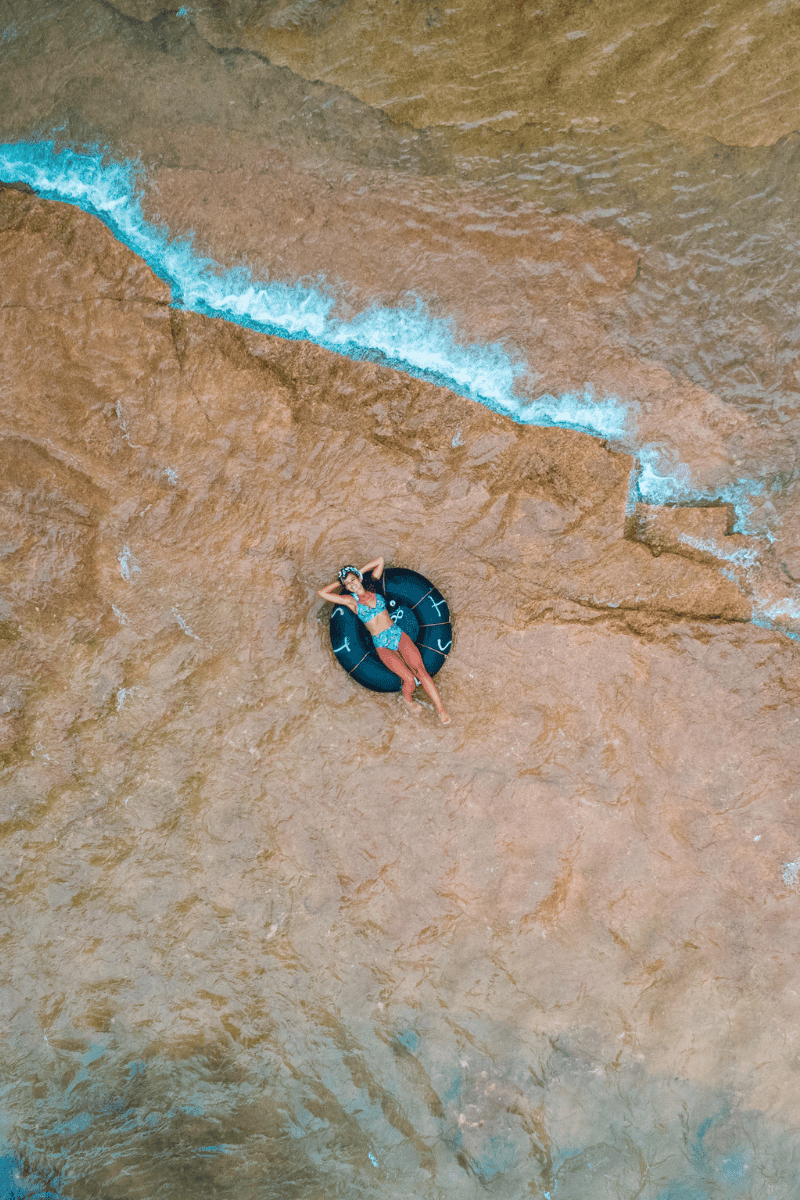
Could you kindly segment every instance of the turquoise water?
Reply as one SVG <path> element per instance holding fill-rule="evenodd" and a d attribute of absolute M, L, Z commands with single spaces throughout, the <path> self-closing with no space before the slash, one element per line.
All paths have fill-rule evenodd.
<path fill-rule="evenodd" d="M 520 423 L 576 429 L 602 438 L 635 456 L 629 503 L 670 504 L 732 503 L 736 516 L 735 531 L 772 541 L 779 517 L 777 506 L 787 483 L 784 473 L 770 479 L 747 479 L 709 489 L 694 484 L 690 469 L 657 446 L 636 444 L 636 411 L 615 397 L 595 397 L 589 389 L 581 395 L 523 397 L 519 385 L 532 365 L 511 356 L 503 346 L 463 342 L 454 323 L 432 317 L 421 302 L 406 308 L 371 307 L 346 321 L 335 316 L 336 296 L 334 289 L 255 280 L 245 268 L 225 267 L 196 252 L 192 238 L 178 239 L 144 219 L 141 202 L 142 168 L 131 162 L 117 162 L 101 151 L 82 153 L 57 147 L 51 142 L 0 144 L 0 178 L 27 184 L 44 197 L 70 203 L 100 218 L 118 238 L 140 255 L 171 288 L 174 306 L 218 317 L 253 329 L 291 339 L 306 340 L 354 359 L 374 359 L 446 387 Z M 753 563 L 733 562 L 740 569 L 736 580 L 754 594 L 754 618 L 759 624 L 797 636 L 791 624 L 800 619 L 800 597 L 764 598 L 752 585 Z"/>
<path fill-rule="evenodd" d="M 631 433 L 627 408 L 617 399 L 578 395 L 523 397 L 516 385 L 526 371 L 526 363 L 513 359 L 501 345 L 465 344 L 452 323 L 432 318 L 420 301 L 413 307 L 397 309 L 373 307 L 347 321 L 334 318 L 335 294 L 322 288 L 254 280 L 244 268 L 226 268 L 196 253 L 191 240 L 174 240 L 167 230 L 154 228 L 143 216 L 137 188 L 142 172 L 135 164 L 114 162 L 101 152 L 79 153 L 42 142 L 0 145 L 0 178 L 26 183 L 45 198 L 68 202 L 102 219 L 115 235 L 145 260 L 155 273 L 171 286 L 175 305 L 286 338 L 306 340 L 354 359 L 374 359 L 439 384 L 522 423 L 572 428 L 627 444 Z"/>
<path fill-rule="evenodd" d="M 31 689 L 33 795 L 8 822 L 10 953 L 21 977 L 0 998 L 17 1009 L 0 1092 L 1 1200 L 207 1200 L 227 1195 L 265 1200 L 477 1200 L 792 1200 L 800 1173 L 798 1139 L 779 1097 L 755 1088 L 790 1065 L 766 1061 L 792 1032 L 790 934 L 798 871 L 791 767 L 774 687 L 762 709 L 746 697 L 784 673 L 790 690 L 793 644 L 744 625 L 673 624 L 662 647 L 619 631 L 606 613 L 565 651 L 549 639 L 550 624 L 498 632 L 498 662 L 525 667 L 528 709 L 511 712 L 470 691 L 478 715 L 455 749 L 412 741 L 386 752 L 396 724 L 377 709 L 329 705 L 319 741 L 320 705 L 292 699 L 293 679 L 260 661 L 261 629 L 236 643 L 236 616 L 216 634 L 227 650 L 209 659 L 207 610 L 182 594 L 159 599 L 178 641 L 175 687 L 159 710 L 146 673 L 162 652 L 114 605 L 125 668 L 104 711 L 89 707 L 92 725 L 64 791 L 52 791 L 37 739 L 54 758 L 80 743 L 72 722 L 58 746 L 60 698 Z M 487 128 L 483 154 L 470 127 L 413 131 L 285 70 L 280 89 L 263 58 L 205 45 L 194 29 L 225 5 L 199 3 L 148 21 L 148 0 L 126 0 L 124 20 L 108 5 L 72 0 L 62 13 L 0 7 L 0 45 L 36 62 L 56 116 L 44 119 L 20 83 L 1 85 L 0 176 L 95 215 L 169 284 L 174 306 L 394 367 L 443 386 L 519 423 L 581 430 L 635 456 L 628 504 L 731 504 L 747 546 L 688 540 L 753 598 L 753 624 L 798 638 L 800 593 L 766 587 L 763 564 L 796 518 L 797 200 L 798 136 L 748 150 L 638 125 L 552 133 L 529 124 L 513 135 Z M 550 396 L 529 390 L 538 366 L 515 348 L 513 330 L 484 345 L 439 307 L 433 271 L 401 307 L 359 306 L 345 279 L 299 283 L 267 278 L 152 220 L 152 179 L 136 157 L 202 168 L 202 127 L 238 136 L 228 112 L 252 100 L 247 132 L 305 145 L 310 159 L 372 165 L 378 173 L 452 173 L 486 195 L 486 221 L 499 194 L 620 237 L 642 257 L 637 277 L 613 311 L 592 315 L 625 349 L 707 389 L 775 438 L 714 487 L 698 483 L 676 450 L 646 442 L 636 401 L 593 386 Z M 587 880 L 568 922 L 497 923 L 490 872 L 554 877 L 582 837 L 576 872 Z M 109 553 L 114 581 L 140 597 L 152 583 L 153 563 L 127 531 Z M 348 6 L 242 4 L 237 11 L 291 27 L 346 16 Z M 336 846 L 351 840 L 379 856 L 364 869 L 364 901 L 336 879 Z M 246 718 L 271 747 L 263 765 L 241 767 L 232 732 Z M 736 871 L 772 838 L 773 865 L 748 895 Z M 281 757 L 258 707 L 266 693 L 296 739 Z M 318 802 L 339 755 L 338 736 L 353 769 L 328 810 Z M 661 1001 L 697 1028 L 674 1058 Z M 392 799 L 359 826 L 348 806 L 359 789 Z M 104 941 L 102 967 L 69 974 L 88 937 Z M 434 885 L 411 940 L 401 905 Z M 521 867 L 513 837 L 531 829 L 541 837 Z M 628 885 L 642 888 L 626 916 L 633 932 L 615 930 Z M 698 906 L 683 931 L 669 919 L 695 891 Z M 172 146 L 189 114 L 198 120 L 189 149 Z M 515 810 L 497 859 L 493 821 Z M 442 16 L 433 0 L 409 10 L 431 26 Z M 552 708 L 554 727 L 538 741 L 528 730 Z M 214 569 L 235 578 L 240 543 L 232 554 Z M 192 655 L 206 691 L 180 674 Z M 58 28 L 67 30 L 62 57 L 50 51 Z M 312 617 L 302 631 L 306 647 L 319 632 Z M 257 115 L 275 103 L 274 127 Z M 394 795 L 405 772 L 415 785 Z"/>
<path fill-rule="evenodd" d="M 381 1069 L 345 1099 L 341 1080 L 356 1063 L 333 1037 L 319 1039 L 310 1082 L 294 1088 L 281 1079 L 279 1055 L 257 1073 L 240 1070 L 232 1053 L 220 1056 L 210 1047 L 178 1063 L 149 1053 L 145 1061 L 129 1058 L 111 1038 L 106 1045 L 57 1052 L 63 1071 L 77 1067 L 65 1094 L 40 1100 L 40 1121 L 21 1150 L 33 1161 L 47 1160 L 49 1146 L 57 1145 L 64 1167 L 58 1175 L 25 1174 L 22 1158 L 12 1153 L 0 1159 L 0 1193 L 4 1200 L 47 1200 L 88 1195 L 70 1180 L 100 1182 L 108 1168 L 108 1195 L 167 1197 L 191 1189 L 197 1197 L 237 1195 L 258 1179 L 258 1195 L 266 1200 L 314 1194 L 315 1185 L 328 1197 L 403 1195 L 403 1177 L 414 1181 L 412 1194 L 426 1194 L 425 1176 L 431 1173 L 445 1194 L 459 1194 L 458 1177 L 490 1195 L 523 1195 L 535 1178 L 534 1195 L 580 1199 L 602 1179 L 611 1185 L 602 1195 L 634 1195 L 637 1185 L 653 1200 L 692 1196 L 741 1200 L 752 1195 L 755 1141 L 761 1170 L 783 1169 L 788 1147 L 757 1114 L 736 1112 L 725 1094 L 623 1068 L 612 1085 L 566 1038 L 557 1047 L 518 1043 L 510 1055 L 509 1030 L 495 1029 L 483 1049 L 454 1045 L 433 1012 L 420 1017 L 431 1037 L 398 1030 L 396 1047 L 372 1060 Z M 574 1141 L 557 1148 L 524 1115 L 540 1104 Z M 435 1111 L 422 1116 L 419 1103 L 421 1074 L 436 1097 Z M 426 1158 L 423 1143 L 408 1147 L 409 1127 L 401 1115 L 405 1113 L 433 1148 Z M 629 1144 L 658 1148 L 647 1161 L 630 1164 Z M 126 1166 L 148 1162 L 147 1182 L 131 1172 L 126 1190 Z M 630 1114 L 624 1134 L 617 1126 L 620 1099 Z M 352 1137 L 331 1138 L 331 1130 L 350 1124 Z M 95 1077 L 90 1064 L 104 1057 Z M 448 1177 L 447 1160 L 451 1158 L 456 1172 Z"/>

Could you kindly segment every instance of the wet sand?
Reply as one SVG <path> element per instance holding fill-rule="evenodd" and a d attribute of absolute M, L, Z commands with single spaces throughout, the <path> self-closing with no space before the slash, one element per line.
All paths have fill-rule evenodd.
<path fill-rule="evenodd" d="M 330 7 L 307 3 L 262 4 L 255 0 L 239 0 L 226 4 L 203 0 L 189 9 L 178 0 L 116 0 L 114 7 L 132 18 L 148 22 L 167 12 L 184 12 L 202 37 L 217 50 L 241 50 L 262 56 L 306 79 L 336 84 L 400 122 L 420 128 L 441 125 L 515 132 L 529 123 L 553 129 L 650 121 L 685 134 L 699 133 L 735 145 L 770 144 L 796 129 L 800 76 L 797 65 L 798 29 L 791 3 L 719 3 L 704 9 L 661 2 L 643 7 L 634 0 L 529 8 L 511 3 L 492 5 L 491 15 L 475 0 L 444 7 L 434 0 L 421 4 L 347 2 Z"/>
<path fill-rule="evenodd" d="M 520 50 L 501 85 L 455 93 L 453 71 L 484 79 L 508 57 L 511 16 L 491 43 L 479 17 L 403 8 L 389 33 L 380 8 L 247 7 L 112 6 L 81 1 L 62 10 L 5 3 L 3 139 L 46 136 L 142 161 L 144 213 L 227 265 L 248 262 L 259 279 L 326 281 L 342 315 L 419 298 L 465 340 L 502 343 L 526 359 L 525 396 L 584 389 L 623 399 L 636 421 L 629 448 L 572 430 L 523 426 L 427 380 L 171 306 L 170 288 L 95 218 L 17 188 L 0 188 L 0 355 L 2 366 L 0 791 L 5 923 L 2 972 L 3 1141 L 24 1186 L 71 1196 L 478 1197 L 792 1197 L 797 1189 L 797 1111 L 798 697 L 796 432 L 790 319 L 795 278 L 777 233 L 711 278 L 704 267 L 670 300 L 683 221 L 655 182 L 612 216 L 588 216 L 582 175 L 556 205 L 524 177 L 521 149 L 592 115 L 604 137 L 628 41 L 646 46 L 629 71 L 633 115 L 615 145 L 652 147 L 636 122 L 660 119 L 673 181 L 696 152 L 705 195 L 714 191 L 712 136 L 759 148 L 724 180 L 704 250 L 721 258 L 726 221 L 743 245 L 758 215 L 735 222 L 765 171 L 790 160 L 792 66 L 757 47 L 791 47 L 788 10 L 730 9 L 637 32 L 639 16 L 616 9 L 620 40 L 584 98 L 572 87 L 616 36 L 608 15 L 548 16 L 537 76 Z M 379 555 L 431 577 L 454 612 L 454 649 L 436 680 L 454 724 L 358 688 L 334 661 L 320 588 L 342 564 Z M 785 263 L 768 298 L 742 300 L 741 321 L 764 341 L 759 383 L 738 385 L 727 321 L 767 263 Z M 635 487 L 648 444 L 689 483 L 678 507 Z M 645 196 L 668 234 L 639 241 L 623 224 Z M 434 31 L 415 61 L 397 52 L 420 22 Z M 669 337 L 698 351 L 677 370 Z M 699 43 L 689 88 L 680 56 Z M 523 140 L 507 160 L 498 148 L 515 129 Z M 783 604 L 781 629 L 757 621 Z M 457 15 L 465 34 L 443 52 Z"/>
<path fill-rule="evenodd" d="M 370 1144 L 393 1187 L 443 1194 L 502 1178 L 501 1194 L 547 1185 L 554 1158 L 579 1136 L 574 1107 L 581 1093 L 581 1133 L 593 1145 L 614 1129 L 613 1172 L 633 1170 L 619 1139 L 631 1093 L 685 1091 L 693 1104 L 729 1104 L 719 1137 L 744 1127 L 760 1141 L 751 1163 L 763 1170 L 764 1120 L 786 1153 L 797 1101 L 794 1058 L 784 1050 L 798 1011 L 791 954 L 797 897 L 780 872 L 796 856 L 797 652 L 791 641 L 747 623 L 747 598 L 711 564 L 652 549 L 626 537 L 625 499 L 631 460 L 576 432 L 518 427 L 458 397 L 392 371 L 169 309 L 165 287 L 92 218 L 8 189 L 2 192 L 4 277 L 17 283 L 3 306 L 5 394 L 6 642 L 5 856 L 11 907 L 22 927 L 7 952 L 9 1059 L 53 1089 L 53 1065 L 98 1042 L 106 1058 L 219 1056 L 237 1076 L 224 1104 L 241 1157 L 254 1133 L 228 1112 L 270 1065 L 275 1105 L 307 1108 L 362 1161 Z M 355 686 L 333 660 L 319 587 L 343 558 L 368 558 L 375 548 L 434 577 L 456 613 L 454 652 L 438 679 L 455 724 L 443 730 L 429 708 L 410 718 L 396 696 L 376 697 Z M 144 1127 L 135 1136 L 137 1187 L 156 1186 Z M 352 1087 L 373 1095 L 376 1117 L 345 1116 Z M 50 1131 L 47 1143 L 81 1160 L 82 1139 Z M 102 1128 L 103 1109 L 87 1068 L 84 1101 Z M 641 1152 L 657 1151 L 662 1135 L 642 1129 Z M 34 1145 L 33 1110 L 16 1112 Z M 90 1155 L 78 1177 L 95 1180 Z"/>

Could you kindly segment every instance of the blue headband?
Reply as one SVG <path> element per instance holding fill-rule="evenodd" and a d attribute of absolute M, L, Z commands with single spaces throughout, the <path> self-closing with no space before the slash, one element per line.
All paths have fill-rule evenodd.
<path fill-rule="evenodd" d="M 338 576 L 339 580 L 343 583 L 345 578 L 350 574 L 357 576 L 359 580 L 363 581 L 363 577 L 362 573 L 359 569 L 352 566 L 345 566 L 339 571 Z"/>

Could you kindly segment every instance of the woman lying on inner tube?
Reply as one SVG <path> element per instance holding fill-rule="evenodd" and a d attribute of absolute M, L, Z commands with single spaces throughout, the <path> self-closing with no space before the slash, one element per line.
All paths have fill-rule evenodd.
<path fill-rule="evenodd" d="M 364 587 L 363 576 L 371 569 L 374 579 L 381 579 L 385 564 L 384 557 L 379 557 L 360 569 L 348 565 L 339 570 L 338 581 L 320 590 L 318 594 L 326 601 L 345 606 L 363 621 L 372 637 L 376 652 L 383 663 L 402 680 L 402 696 L 409 708 L 415 709 L 413 694 L 417 678 L 433 701 L 442 724 L 447 725 L 452 720 L 445 710 L 433 681 L 425 668 L 418 648 L 407 634 L 394 625 L 388 614 L 383 597 Z M 349 594 L 343 594 L 337 590 L 341 585 Z"/>

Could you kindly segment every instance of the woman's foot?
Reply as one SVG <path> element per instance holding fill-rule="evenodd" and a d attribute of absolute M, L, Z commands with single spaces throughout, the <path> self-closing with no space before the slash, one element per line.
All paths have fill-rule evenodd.
<path fill-rule="evenodd" d="M 451 722 L 451 718 L 443 708 L 438 714 L 442 725 L 449 725 Z"/>

